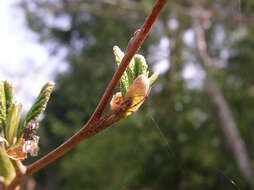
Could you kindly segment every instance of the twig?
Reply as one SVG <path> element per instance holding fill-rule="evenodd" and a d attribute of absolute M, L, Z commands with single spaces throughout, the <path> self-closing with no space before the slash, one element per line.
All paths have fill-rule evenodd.
<path fill-rule="evenodd" d="M 143 43 L 144 40 L 147 36 L 152 26 L 159 15 L 162 9 L 166 4 L 168 0 L 157 0 L 156 4 L 155 4 L 151 13 L 146 19 L 142 27 L 134 33 L 134 35 L 131 39 L 129 43 L 124 56 L 118 69 L 115 73 L 113 77 L 103 95 L 103 96 L 98 105 L 90 120 L 91 121 L 98 119 L 101 115 L 105 107 L 111 96 L 113 91 L 118 83 L 121 77 L 128 65 L 134 55 L 138 50 Z"/>
<path fill-rule="evenodd" d="M 111 80 L 95 110 L 88 122 L 75 134 L 69 139 L 64 143 L 48 154 L 32 164 L 27 167 L 26 175 L 23 177 L 26 177 L 32 174 L 51 163 L 62 156 L 67 152 L 74 147 L 79 143 L 85 138 L 89 137 L 96 134 L 105 128 L 111 125 L 120 119 L 121 119 L 121 114 L 124 110 L 124 107 L 122 110 L 118 110 L 119 113 L 115 112 L 111 112 L 105 116 L 101 117 L 102 113 L 121 77 L 128 65 L 131 60 L 142 44 L 144 40 L 147 36 L 151 28 L 155 21 L 158 17 L 163 8 L 166 4 L 168 0 L 157 0 L 154 6 L 150 15 L 146 19 L 143 25 L 140 29 L 135 32 L 128 45 L 124 56 L 118 69 L 115 73 Z M 8 190 L 14 189 L 24 178 L 16 178 L 8 188 Z"/>
<path fill-rule="evenodd" d="M 93 123 L 99 119 L 104 109 L 112 94 L 112 93 L 119 81 L 126 68 L 134 55 L 140 47 L 148 34 L 153 24 L 159 15 L 162 9 L 166 5 L 167 0 L 157 0 L 157 1 L 150 15 L 146 19 L 144 24 L 141 29 L 137 30 L 132 38 L 129 43 L 126 51 L 124 56 L 118 69 L 115 73 L 98 105 L 95 111 L 88 122 L 84 126 L 84 127 L 80 130 L 73 136 L 67 141 L 59 147 L 50 153 L 34 163 L 28 167 L 27 172 L 27 176 L 33 173 L 44 166 L 60 157 L 65 153 L 72 148 L 77 144 L 84 139 L 85 135 L 88 130 L 88 128 L 93 127 Z"/>
<path fill-rule="evenodd" d="M 12 163 L 14 167 L 16 175 L 16 177 L 21 177 L 25 175 L 26 173 L 26 168 L 22 163 L 21 161 L 16 160 L 12 160 Z"/>
<path fill-rule="evenodd" d="M 83 131 L 81 130 L 75 135 L 72 137 L 79 138 L 84 138 L 82 139 L 88 138 L 95 135 L 104 129 L 110 126 L 118 121 L 124 117 L 123 113 L 124 114 L 131 104 L 132 103 L 131 99 L 126 99 L 116 110 L 110 111 L 107 115 L 103 116 L 97 121 L 86 127 Z M 12 182 L 14 183 L 10 184 L 6 190 L 12 190 L 16 188 L 18 184 L 19 184 L 28 176 L 42 168 L 51 162 L 52 162 L 52 157 L 48 157 L 47 155 L 40 160 L 45 159 L 41 163 L 39 159 L 39 165 L 35 165 L 37 166 L 35 168 L 29 167 L 26 169 L 30 172 L 26 172 L 16 162 L 14 162 L 14 166 L 17 174 L 16 179 Z M 70 150 L 73 146 L 77 145 L 80 141 L 79 140 L 73 141 L 71 137 L 66 143 L 62 145 L 63 146 L 65 145 L 65 149 L 66 151 Z M 60 156 L 64 154 L 64 152 L 59 153 L 58 151 L 58 156 Z M 66 146 L 65 144 L 71 143 L 70 142 L 72 143 L 71 146 Z M 54 151 L 51 152 L 54 153 Z"/>
<path fill-rule="evenodd" d="M 16 184 L 12 187 L 12 185 L 10 185 L 7 187 L 6 188 L 7 190 L 10 189 L 19 190 L 20 188 L 19 184 L 21 183 L 26 175 L 26 170 L 27 168 L 23 165 L 21 161 L 13 160 L 11 160 L 14 168 L 15 169 L 15 173 L 16 175 L 14 181 L 20 182 Z"/>

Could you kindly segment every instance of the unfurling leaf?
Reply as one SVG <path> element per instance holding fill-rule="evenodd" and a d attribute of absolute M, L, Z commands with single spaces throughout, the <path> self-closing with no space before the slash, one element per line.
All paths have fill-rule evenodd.
<path fill-rule="evenodd" d="M 3 128 L 3 126 L 6 120 L 6 98 L 5 93 L 4 82 L 2 81 L 0 81 L 0 124 Z"/>
<path fill-rule="evenodd" d="M 24 125 L 25 125 L 30 122 L 34 120 L 37 120 L 39 116 L 45 109 L 51 94 L 54 86 L 56 84 L 53 82 L 47 82 L 43 87 L 35 101 L 35 102 L 30 109 L 27 114 L 25 120 Z"/>
<path fill-rule="evenodd" d="M 15 139 L 17 135 L 17 132 L 19 125 L 21 114 L 22 109 L 22 105 L 20 104 L 14 104 L 16 103 L 12 104 L 9 110 L 9 112 L 7 117 L 6 126 L 5 124 L 6 133 L 5 131 L 6 138 L 10 145 L 15 144 L 16 139 Z"/>
<path fill-rule="evenodd" d="M 27 154 L 30 154 L 32 156 L 36 156 L 38 152 L 39 148 L 38 146 L 39 138 L 37 135 L 37 131 L 39 126 L 38 118 L 41 113 L 45 110 L 46 106 L 52 92 L 54 86 L 54 82 L 49 82 L 44 85 L 34 103 L 31 108 L 28 112 L 26 117 L 22 121 L 21 118 L 22 104 L 19 104 L 14 101 L 13 93 L 13 89 L 11 85 L 6 81 L 0 81 L 0 126 L 2 127 L 0 137 L 0 144 L 3 149 L 2 153 L 9 158 L 15 160 L 23 160 L 27 158 Z"/>
<path fill-rule="evenodd" d="M 118 46 L 114 46 L 113 49 L 114 54 L 115 56 L 115 60 L 118 66 L 120 64 L 122 59 L 124 56 L 124 52 L 122 52 L 120 48 Z"/>
<path fill-rule="evenodd" d="M 123 105 L 125 101 L 130 100 L 131 104 L 128 109 L 127 109 L 123 115 L 123 117 L 125 117 L 133 113 L 134 112 L 136 112 L 143 103 L 148 95 L 149 90 L 151 85 L 154 83 L 158 76 L 158 73 L 154 73 L 149 79 L 148 77 L 149 73 L 148 68 L 148 66 L 145 59 L 143 55 L 136 54 L 132 60 L 124 73 L 121 78 L 120 83 L 120 88 L 121 92 L 116 93 L 113 97 L 110 103 L 111 109 L 112 110 L 116 110 Z M 115 46 L 114 45 L 113 51 L 114 49 L 115 59 L 118 66 L 124 56 L 124 54 L 120 49 L 119 47 Z"/>
<path fill-rule="evenodd" d="M 148 94 L 149 89 L 150 87 L 149 80 L 145 75 L 141 75 L 139 76 L 138 76 L 129 88 L 127 93 L 124 98 L 125 99 L 131 99 L 132 101 L 131 105 L 130 106 L 127 110 L 125 114 L 126 117 L 134 112 L 136 112 L 143 103 L 145 100 Z"/>
<path fill-rule="evenodd" d="M 120 83 L 120 89 L 123 95 L 125 95 L 127 92 L 129 85 L 129 81 L 128 76 L 126 72 L 124 72 L 121 78 Z M 113 49 L 113 50 L 115 57 L 116 64 L 119 66 L 124 55 L 124 51 L 123 53 L 120 48 L 118 46 L 114 46 Z"/>
<path fill-rule="evenodd" d="M 131 100 L 131 104 L 130 105 L 123 115 L 125 117 L 137 111 L 141 105 L 142 105 L 146 98 L 147 97 L 150 85 L 149 80 L 145 75 L 139 75 L 134 81 L 129 88 L 128 91 L 124 97 L 122 96 L 121 92 L 116 93 L 113 97 L 110 103 L 111 109 L 111 110 L 115 110 L 121 106 L 123 102 L 127 100 Z"/>
<path fill-rule="evenodd" d="M 149 78 L 149 82 L 150 86 L 156 81 L 159 75 L 159 74 L 160 73 L 157 72 L 153 73 L 154 74 L 150 77 Z"/>
<path fill-rule="evenodd" d="M 123 102 L 123 97 L 121 92 L 117 92 L 112 98 L 111 102 L 110 103 L 111 110 L 115 110 L 120 107 L 122 102 Z"/>
<path fill-rule="evenodd" d="M 9 82 L 5 81 L 4 82 L 4 89 L 5 93 L 6 105 L 6 113 L 8 114 L 10 106 L 14 103 L 14 95 L 13 88 Z"/>
<path fill-rule="evenodd" d="M 148 72 L 149 74 L 148 70 L 147 72 L 148 66 L 144 57 L 144 56 L 138 54 L 134 56 L 135 63 L 134 68 L 135 77 L 138 77 L 140 75 L 144 75 L 148 77 Z"/>

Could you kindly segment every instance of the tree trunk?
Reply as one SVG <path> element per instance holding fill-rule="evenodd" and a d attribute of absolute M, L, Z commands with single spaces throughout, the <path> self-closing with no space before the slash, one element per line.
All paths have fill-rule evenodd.
<path fill-rule="evenodd" d="M 232 114 L 225 98 L 221 90 L 217 81 L 213 79 L 212 75 L 210 74 L 210 70 L 214 68 L 216 64 L 216 60 L 212 58 L 209 54 L 207 50 L 207 45 L 205 35 L 205 31 L 202 25 L 202 20 L 204 23 L 204 18 L 200 19 L 197 15 L 193 16 L 193 20 L 195 36 L 196 48 L 198 53 L 200 57 L 204 63 L 204 69 L 206 72 L 205 87 L 209 95 L 211 101 L 214 105 L 217 112 L 220 125 L 218 125 L 224 136 L 233 155 L 237 165 L 246 182 L 250 185 L 253 185 L 253 173 L 250 160 L 244 143 L 238 131 Z"/>
<path fill-rule="evenodd" d="M 251 163 L 246 149 L 243 141 L 236 127 L 232 114 L 222 93 L 216 81 L 209 77 L 207 77 L 206 80 L 206 88 L 212 103 L 213 103 L 217 112 L 220 123 L 219 127 L 221 130 L 233 154 L 235 160 L 238 166 L 240 171 L 244 177 L 247 182 L 251 185 L 253 182 L 253 172 L 251 168 Z"/>

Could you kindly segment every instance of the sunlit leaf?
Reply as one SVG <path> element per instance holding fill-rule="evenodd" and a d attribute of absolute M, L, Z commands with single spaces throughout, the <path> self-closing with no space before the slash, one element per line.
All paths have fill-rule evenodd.
<path fill-rule="evenodd" d="M 20 120 L 22 108 L 22 104 L 12 104 L 9 110 L 9 113 L 7 117 L 6 126 L 6 138 L 10 145 L 14 143 L 18 128 Z"/>
<path fill-rule="evenodd" d="M 11 105 L 12 103 L 13 105 L 14 99 L 14 95 L 13 88 L 9 82 L 5 81 L 4 82 L 4 88 L 6 103 L 6 112 L 8 115 L 8 111 Z"/>
<path fill-rule="evenodd" d="M 35 102 L 30 109 L 27 114 L 25 120 L 25 124 L 26 124 L 34 120 L 37 120 L 40 114 L 45 110 L 49 99 L 52 92 L 53 88 L 55 84 L 54 82 L 49 82 L 44 85 L 35 101 Z"/>
<path fill-rule="evenodd" d="M 0 81 L 0 124 L 3 124 L 6 120 L 6 100 L 5 93 L 4 82 L 2 81 Z"/>

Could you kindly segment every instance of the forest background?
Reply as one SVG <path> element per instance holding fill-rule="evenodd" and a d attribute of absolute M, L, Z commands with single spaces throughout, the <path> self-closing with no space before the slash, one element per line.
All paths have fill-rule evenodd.
<path fill-rule="evenodd" d="M 82 189 L 129 190 L 133 189 L 152 190 L 172 189 L 176 190 L 253 189 L 254 136 L 254 14 L 254 2 L 250 0 L 232 1 L 220 0 L 182 0 L 180 1 L 170 1 L 139 53 L 145 56 L 150 67 L 161 73 L 159 79 L 151 90 L 149 98 L 139 112 L 81 144 L 61 159 L 34 175 L 37 190 L 73 189 L 77 190 Z M 40 36 L 39 42 L 47 46 L 52 57 L 64 49 L 66 53 L 65 60 L 69 67 L 56 76 L 56 87 L 40 128 L 41 140 L 41 156 L 58 146 L 79 128 L 89 117 L 102 94 L 116 67 L 112 50 L 113 45 L 117 45 L 124 49 L 133 32 L 139 27 L 150 10 L 154 1 L 150 0 L 80 0 L 76 1 L 66 0 L 36 0 L 32 1 L 24 0 L 18 4 L 26 15 L 27 26 Z M 53 24 L 52 19 L 57 20 L 59 24 Z"/>

